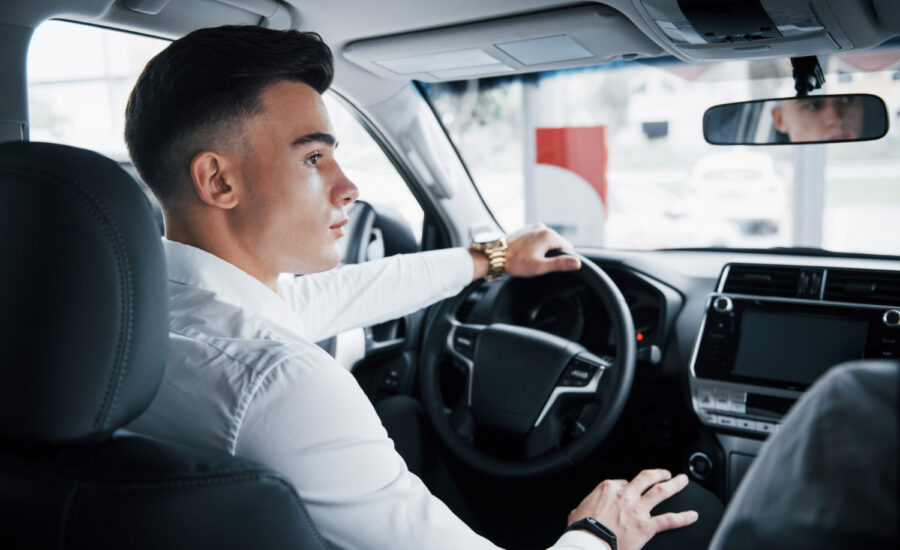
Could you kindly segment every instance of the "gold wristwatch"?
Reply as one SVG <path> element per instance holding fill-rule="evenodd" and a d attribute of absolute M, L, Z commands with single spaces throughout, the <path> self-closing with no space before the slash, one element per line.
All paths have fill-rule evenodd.
<path fill-rule="evenodd" d="M 486 278 L 489 281 L 494 281 L 502 278 L 506 271 L 506 252 L 508 248 L 508 243 L 505 236 L 497 239 L 484 242 L 472 242 L 469 249 L 477 251 L 482 254 L 488 259 L 489 265 L 489 269 Z"/>

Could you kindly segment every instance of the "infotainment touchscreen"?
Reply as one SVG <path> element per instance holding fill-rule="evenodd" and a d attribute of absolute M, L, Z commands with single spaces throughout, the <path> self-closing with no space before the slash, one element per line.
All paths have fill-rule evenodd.
<path fill-rule="evenodd" d="M 733 376 L 809 385 L 830 367 L 844 361 L 862 358 L 866 348 L 868 324 L 865 320 L 810 314 L 787 314 L 783 312 L 771 312 L 747 308 L 743 312 L 740 324 L 740 332 L 732 372 Z"/>

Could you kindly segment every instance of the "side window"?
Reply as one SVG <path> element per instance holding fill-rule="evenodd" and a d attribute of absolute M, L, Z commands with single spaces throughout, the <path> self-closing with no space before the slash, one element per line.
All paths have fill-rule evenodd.
<path fill-rule="evenodd" d="M 67 144 L 93 150 L 114 159 L 133 174 L 124 140 L 124 114 L 128 96 L 145 64 L 170 43 L 165 40 L 62 21 L 48 21 L 36 29 L 30 44 L 28 58 L 28 79 L 30 140 Z M 369 203 L 380 213 L 399 219 L 409 225 L 417 242 L 421 241 L 423 211 L 404 182 L 375 141 L 340 101 L 330 93 L 326 93 L 324 99 L 332 119 L 339 142 L 337 157 L 347 176 L 360 188 L 360 199 Z M 375 250 L 367 257 L 378 257 Z"/>
<path fill-rule="evenodd" d="M 399 217 L 409 225 L 415 235 L 416 241 L 420 243 L 424 216 L 423 210 L 383 151 L 343 103 L 331 93 L 326 93 L 324 97 L 339 143 L 336 153 L 337 158 L 348 178 L 356 184 L 359 189 L 359 199 L 370 203 L 378 212 Z"/>
<path fill-rule="evenodd" d="M 61 143 L 94 150 L 120 162 L 129 162 L 123 136 L 125 107 L 128 96 L 145 64 L 169 43 L 164 40 L 61 21 L 47 21 L 35 30 L 28 51 L 28 96 L 31 140 Z"/>
<path fill-rule="evenodd" d="M 154 196 L 139 179 L 130 162 L 124 140 L 124 115 L 128 96 L 145 64 L 167 45 L 168 41 L 63 21 L 47 21 L 36 29 L 30 42 L 27 63 L 30 140 L 71 145 L 99 152 L 116 161 L 139 182 L 153 209 L 161 232 L 163 228 L 162 212 Z"/>

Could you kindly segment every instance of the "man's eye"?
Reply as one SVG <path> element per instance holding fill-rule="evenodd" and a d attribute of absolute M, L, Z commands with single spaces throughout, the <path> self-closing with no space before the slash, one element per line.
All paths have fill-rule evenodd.
<path fill-rule="evenodd" d="M 318 161 L 322 156 L 320 153 L 314 153 L 305 159 L 306 163 L 312 166 L 316 165 Z"/>
<path fill-rule="evenodd" d="M 806 102 L 805 103 L 804 108 L 810 111 L 816 111 L 821 110 L 822 106 L 822 105 L 821 101 L 808 101 Z"/>

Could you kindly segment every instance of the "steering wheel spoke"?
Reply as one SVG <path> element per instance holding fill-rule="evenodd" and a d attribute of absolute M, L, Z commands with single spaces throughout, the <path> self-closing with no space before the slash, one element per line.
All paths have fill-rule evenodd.
<path fill-rule="evenodd" d="M 448 418 L 451 426 L 456 434 L 471 442 L 474 436 L 474 422 L 466 399 L 460 398 L 454 407 L 449 411 Z"/>
<path fill-rule="evenodd" d="M 480 325 L 463 323 L 454 320 L 451 324 L 445 344 L 446 351 L 454 358 L 465 367 L 467 378 L 466 406 L 471 405 L 472 395 L 472 383 L 474 371 L 474 361 L 476 346 L 479 336 L 486 326 Z"/>
<path fill-rule="evenodd" d="M 584 399 L 594 399 L 600 387 L 601 380 L 605 371 L 614 365 L 614 358 L 610 356 L 599 356 L 587 351 L 582 351 L 574 356 L 570 360 L 536 420 L 534 424 L 535 429 L 539 427 L 558 402 L 565 398 L 580 397 Z"/>

